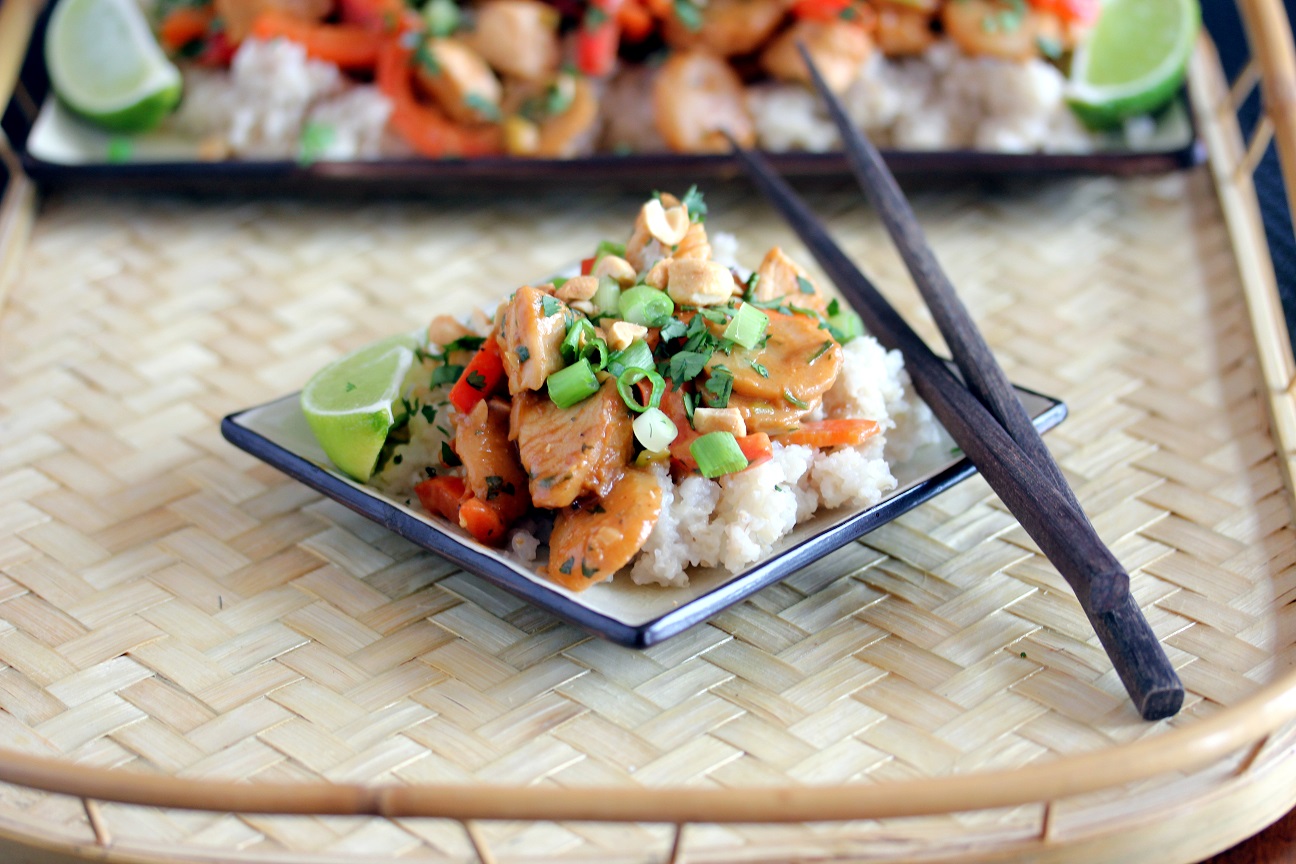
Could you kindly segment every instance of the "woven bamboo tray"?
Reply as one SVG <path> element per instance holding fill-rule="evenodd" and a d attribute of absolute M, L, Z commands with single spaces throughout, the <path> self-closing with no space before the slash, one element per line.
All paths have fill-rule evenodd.
<path fill-rule="evenodd" d="M 1296 804 L 1296 547 L 1291 480 L 1296 434 L 1293 364 L 1249 182 L 1257 148 L 1243 148 L 1217 63 L 1204 43 L 1192 79 L 1213 169 L 1140 180 L 1062 179 L 919 191 L 914 204 L 935 246 L 1015 382 L 1064 397 L 1073 415 L 1047 439 L 1099 530 L 1132 572 L 1134 592 L 1189 689 L 1184 711 L 1170 722 L 1140 722 L 1066 586 L 978 478 L 685 634 L 641 653 L 592 640 L 329 502 L 224 444 L 216 427 L 223 414 L 291 391 L 337 353 L 559 267 L 626 223 L 641 194 L 544 192 L 528 199 L 347 204 L 60 195 L 38 203 L 21 177 L 9 187 L 0 229 L 0 747 L 0 860 L 149 862 L 568 861 L 1196 861 L 1260 829 Z M 934 335 L 880 226 L 852 190 L 812 195 L 845 245 L 930 339 Z M 749 254 L 795 240 L 747 188 L 709 188 L 714 227 L 737 233 Z"/>

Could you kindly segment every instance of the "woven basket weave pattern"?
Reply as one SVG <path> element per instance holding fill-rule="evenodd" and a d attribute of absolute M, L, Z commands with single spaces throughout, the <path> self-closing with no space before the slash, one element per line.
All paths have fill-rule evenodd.
<path fill-rule="evenodd" d="M 641 653 L 602 643 L 469 576 L 227 446 L 216 429 L 221 415 L 294 390 L 336 354 L 447 311 L 466 311 L 583 255 L 601 238 L 624 232 L 637 199 L 611 196 L 348 206 L 61 198 L 46 202 L 0 324 L 0 737 L 28 752 L 91 764 L 199 778 L 349 782 L 735 786 L 875 782 L 1009 767 L 1130 741 L 1232 704 L 1290 668 L 1296 639 L 1296 556 L 1288 497 L 1270 438 L 1231 251 L 1203 171 L 1148 181 L 1076 180 L 916 195 L 917 210 L 937 251 L 1015 382 L 1065 398 L 1073 415 L 1047 439 L 1099 530 L 1133 574 L 1133 589 L 1190 691 L 1184 713 L 1164 725 L 1139 721 L 1067 586 L 977 478 L 678 638 Z M 435 820 L 229 816 L 106 805 L 102 813 L 115 838 L 260 856 L 462 858 L 471 850 L 459 826 Z M 982 836 L 1040 831 L 1038 807 L 1008 811 L 817 827 L 699 827 L 688 834 L 691 853 L 760 858 L 784 842 L 914 844 L 962 830 Z M 659 858 L 671 841 L 662 827 L 539 824 L 486 827 L 497 855 Z M 880 227 L 852 192 L 813 195 L 843 244 L 930 339 L 932 332 Z M 776 242 L 798 252 L 789 230 L 748 193 L 711 189 L 711 229 L 736 233 L 749 260 Z M 0 820 L 93 839 L 79 801 L 6 787 L 0 798 Z"/>

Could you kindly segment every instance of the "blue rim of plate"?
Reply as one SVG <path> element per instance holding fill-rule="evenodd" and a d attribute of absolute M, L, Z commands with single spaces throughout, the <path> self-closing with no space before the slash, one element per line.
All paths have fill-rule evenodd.
<path fill-rule="evenodd" d="M 641 624 L 629 624 L 580 603 L 543 582 L 526 578 L 486 552 L 484 548 L 441 527 L 442 517 L 417 514 L 372 489 L 358 485 L 339 474 L 287 448 L 245 424 L 246 415 L 292 400 L 296 404 L 298 394 L 293 394 L 225 416 L 220 432 L 231 444 L 346 507 L 423 548 L 444 557 L 465 570 L 591 634 L 628 647 L 647 648 L 688 629 L 835 550 L 890 521 L 977 473 L 966 457 L 806 539 L 772 554 L 711 590 Z M 1019 386 L 1018 390 L 1047 403 L 1032 420 L 1041 433 L 1059 424 L 1068 414 L 1064 402 Z M 643 591 L 655 591 L 654 586 L 641 586 Z"/>

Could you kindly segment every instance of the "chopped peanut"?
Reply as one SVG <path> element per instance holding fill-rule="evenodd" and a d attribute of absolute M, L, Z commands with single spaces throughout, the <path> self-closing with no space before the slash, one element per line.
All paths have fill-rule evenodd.
<path fill-rule="evenodd" d="M 686 209 L 679 205 L 673 206 L 668 210 L 663 208 L 661 200 L 653 199 L 644 204 L 642 210 L 646 226 L 650 235 L 664 246 L 670 247 L 679 243 L 687 233 L 691 223 Z"/>
<path fill-rule="evenodd" d="M 644 338 L 648 332 L 645 326 L 624 321 L 615 321 L 610 326 L 607 332 L 607 340 L 609 347 L 615 350 L 623 350 L 627 347 L 636 339 Z"/>
<path fill-rule="evenodd" d="M 557 290 L 557 298 L 569 303 L 579 300 L 588 300 L 593 297 L 598 287 L 599 279 L 592 275 L 584 275 L 571 278 Z"/>
<path fill-rule="evenodd" d="M 675 259 L 670 265 L 666 290 L 672 300 L 679 304 L 695 306 L 706 306 L 726 302 L 732 294 L 733 278 L 729 270 L 720 264 L 698 259 Z"/>
<path fill-rule="evenodd" d="M 605 255 L 596 264 L 592 274 L 596 277 L 610 276 L 623 288 L 633 284 L 637 275 L 633 266 L 623 258 L 615 255 Z"/>
<path fill-rule="evenodd" d="M 699 407 L 694 410 L 693 425 L 694 430 L 700 434 L 721 431 L 729 432 L 736 437 L 740 437 L 746 434 L 745 422 L 739 408 L 727 408 L 719 409 Z"/>
<path fill-rule="evenodd" d="M 670 258 L 664 258 L 654 263 L 644 278 L 644 283 L 660 290 L 664 290 L 668 284 L 669 269 L 672 259 Z"/>

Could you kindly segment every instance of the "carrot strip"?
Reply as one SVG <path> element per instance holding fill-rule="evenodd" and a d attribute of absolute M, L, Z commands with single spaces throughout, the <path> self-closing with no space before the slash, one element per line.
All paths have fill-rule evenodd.
<path fill-rule="evenodd" d="M 617 21 L 623 34 L 628 41 L 635 42 L 641 41 L 651 34 L 654 24 L 652 15 L 641 0 L 626 0 L 617 14 Z"/>
<path fill-rule="evenodd" d="M 438 513 L 447 519 L 458 524 L 460 508 L 470 494 L 463 479 L 455 476 L 439 476 L 426 479 L 415 485 L 414 490 L 424 508 L 429 512 Z"/>
<path fill-rule="evenodd" d="M 316 24 L 275 10 L 267 10 L 258 15 L 252 26 L 251 36 L 260 39 L 284 38 L 302 45 L 309 57 L 334 64 L 343 69 L 371 69 L 376 65 L 384 39 L 382 35 L 364 27 L 352 25 Z"/>
<path fill-rule="evenodd" d="M 180 50 L 192 42 L 205 36 L 212 22 L 214 14 L 210 8 L 184 7 L 176 7 L 166 15 L 159 28 L 159 39 L 165 49 L 172 52 Z"/>
<path fill-rule="evenodd" d="M 824 448 L 843 445 L 854 446 L 862 443 L 880 432 L 879 424 L 871 420 L 859 418 L 850 419 L 830 419 L 806 422 L 796 431 L 778 436 L 779 442 L 787 444 L 796 444 L 819 448 Z"/>
<path fill-rule="evenodd" d="M 751 466 L 772 458 L 772 443 L 768 434 L 761 432 L 757 432 L 735 438 L 739 447 Z"/>
<path fill-rule="evenodd" d="M 414 94 L 410 78 L 410 60 L 412 52 L 395 39 L 387 39 L 379 53 L 375 79 L 381 91 L 393 101 L 393 108 L 389 123 L 415 151 L 432 159 L 452 156 L 473 157 L 495 155 L 503 152 L 503 134 L 499 125 L 459 126 L 434 107 L 419 102 Z"/>
<path fill-rule="evenodd" d="M 450 391 L 449 400 L 460 411 L 466 415 L 481 400 L 495 392 L 504 379 L 505 372 L 497 339 L 488 338 L 474 356 Z"/>
<path fill-rule="evenodd" d="M 488 503 L 474 497 L 464 502 L 459 510 L 458 523 L 478 541 L 490 545 L 496 545 L 503 540 L 507 527 L 500 513 Z"/>

